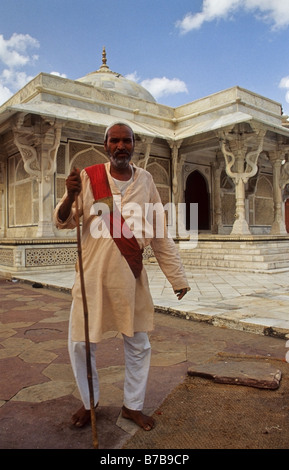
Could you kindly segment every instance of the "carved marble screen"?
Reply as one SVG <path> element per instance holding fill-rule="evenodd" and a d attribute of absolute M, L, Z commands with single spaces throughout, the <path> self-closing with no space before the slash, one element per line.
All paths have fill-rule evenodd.
<path fill-rule="evenodd" d="M 38 211 L 38 205 L 39 194 L 37 181 L 30 177 L 25 170 L 22 158 L 19 153 L 9 158 L 8 163 L 8 227 L 15 227 L 37 225 L 39 216 Z"/>
<path fill-rule="evenodd" d="M 71 141 L 66 144 L 60 144 L 57 155 L 57 164 L 55 184 L 55 196 L 56 204 L 61 198 L 65 191 L 65 179 L 74 166 L 81 170 L 86 167 L 94 164 L 107 162 L 107 158 L 101 150 L 102 146 L 86 143 Z"/>
<path fill-rule="evenodd" d="M 162 202 L 164 205 L 171 202 L 170 176 L 170 164 L 169 160 L 165 159 L 157 158 L 150 158 L 147 167 L 147 171 L 149 171 L 153 177 L 155 183 L 160 195 Z"/>
<path fill-rule="evenodd" d="M 254 199 L 254 225 L 272 225 L 273 221 L 274 210 L 273 203 L 273 197 L 272 176 L 266 175 L 262 175 L 258 180 L 257 187 Z"/>

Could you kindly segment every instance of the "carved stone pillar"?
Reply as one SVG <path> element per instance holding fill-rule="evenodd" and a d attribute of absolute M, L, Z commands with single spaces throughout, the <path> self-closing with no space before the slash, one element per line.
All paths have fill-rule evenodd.
<path fill-rule="evenodd" d="M 245 216 L 245 185 L 250 177 L 254 176 L 258 171 L 257 162 L 258 158 L 263 148 L 263 144 L 265 133 L 264 129 L 253 129 L 252 132 L 248 132 L 240 126 L 236 126 L 236 131 L 231 130 L 219 132 L 220 145 L 226 162 L 226 173 L 233 181 L 235 185 L 236 209 L 236 218 L 232 229 L 231 234 L 237 234 L 241 235 L 250 234 L 249 226 Z M 253 147 L 252 143 L 257 148 L 247 151 Z M 254 142 L 252 142 L 252 137 L 254 137 Z"/>
<path fill-rule="evenodd" d="M 271 229 L 270 233 L 276 235 L 287 234 L 284 218 L 282 211 L 282 183 L 281 170 L 282 162 L 285 157 L 286 152 L 288 148 L 277 143 L 276 151 L 269 153 L 269 157 L 273 167 L 273 191 L 274 213 L 274 220 Z M 283 180 L 284 178 L 284 172 L 283 174 Z"/>
<path fill-rule="evenodd" d="M 184 161 L 184 158 L 180 158 L 179 153 L 179 149 L 183 141 L 182 140 L 175 142 L 169 142 L 171 150 L 172 166 L 172 201 L 177 205 L 181 201 L 183 193 L 182 191 L 183 187 L 182 180 L 182 169 Z"/>
<path fill-rule="evenodd" d="M 172 166 L 172 201 L 175 206 L 175 216 L 176 220 L 174 221 L 176 229 L 176 234 L 180 235 L 178 234 L 183 231 L 181 231 L 179 225 L 179 217 L 178 204 L 183 202 L 183 185 L 182 174 L 183 174 L 182 170 L 184 162 L 185 157 L 180 157 L 179 153 L 179 149 L 183 141 L 182 140 L 175 142 L 169 142 L 171 150 Z M 183 221 L 184 226 L 186 226 L 185 222 Z"/>
<path fill-rule="evenodd" d="M 20 153 L 24 163 L 24 170 L 33 178 L 35 178 L 39 185 L 39 219 L 38 224 L 37 237 L 54 237 L 53 214 L 53 187 L 54 189 L 53 175 L 55 171 L 57 151 L 60 143 L 61 129 L 61 125 L 57 120 L 40 118 L 36 119 L 36 122 L 29 126 L 24 125 L 25 115 L 19 115 L 13 128 L 14 136 L 14 142 Z"/>
<path fill-rule="evenodd" d="M 222 209 L 220 181 L 222 171 L 224 167 L 222 156 L 218 155 L 222 152 L 218 152 L 216 160 L 212 165 L 214 185 L 213 183 L 213 216 L 212 233 L 217 234 L 222 232 L 223 225 L 222 220 Z"/>
<path fill-rule="evenodd" d="M 233 225 L 232 229 L 231 234 L 251 234 L 249 226 L 245 217 L 245 186 L 246 180 L 241 177 L 237 178 L 236 176 L 234 183 L 235 182 L 236 207 L 236 219 Z"/>
<path fill-rule="evenodd" d="M 56 169 L 56 156 L 60 141 L 61 131 L 61 127 L 53 127 L 50 131 L 44 135 L 40 146 L 41 158 L 41 179 L 39 189 L 40 196 L 39 201 L 39 220 L 37 234 L 38 237 L 45 237 L 54 236 L 52 216 L 53 212 L 53 175 Z"/>

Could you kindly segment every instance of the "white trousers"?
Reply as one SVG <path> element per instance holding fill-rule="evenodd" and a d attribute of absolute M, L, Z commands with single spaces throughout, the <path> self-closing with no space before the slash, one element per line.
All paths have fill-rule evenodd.
<path fill-rule="evenodd" d="M 128 408 L 134 410 L 142 410 L 144 402 L 148 375 L 150 364 L 151 348 L 147 333 L 143 332 L 137 332 L 133 337 L 123 336 L 124 343 L 125 363 L 124 392 L 124 399 L 123 404 Z M 85 342 L 72 342 L 70 332 L 68 346 L 72 368 L 81 398 L 84 405 L 85 409 L 90 410 L 90 401 L 87 374 Z M 94 399 L 95 405 L 99 402 L 100 393 L 99 382 L 95 359 L 98 346 L 94 343 L 90 343 L 90 347 L 92 371 L 92 376 Z"/>

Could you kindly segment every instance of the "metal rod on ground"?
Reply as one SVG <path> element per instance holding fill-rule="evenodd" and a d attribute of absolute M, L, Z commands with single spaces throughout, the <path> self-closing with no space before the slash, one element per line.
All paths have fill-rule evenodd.
<path fill-rule="evenodd" d="M 81 287 L 83 306 L 84 320 L 85 336 L 86 354 L 87 374 L 90 402 L 91 423 L 93 439 L 93 447 L 98 449 L 98 440 L 96 422 L 95 408 L 93 388 L 92 375 L 91 359 L 90 350 L 89 331 L 88 322 L 88 311 L 85 288 L 82 258 L 81 240 L 80 231 L 79 213 L 78 206 L 78 194 L 75 197 L 76 218 L 77 234 L 77 242 L 78 252 L 79 268 Z"/>

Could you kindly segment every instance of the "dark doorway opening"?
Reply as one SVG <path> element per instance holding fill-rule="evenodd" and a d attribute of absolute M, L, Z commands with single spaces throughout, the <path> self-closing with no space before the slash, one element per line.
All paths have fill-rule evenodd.
<path fill-rule="evenodd" d="M 199 171 L 195 169 L 188 177 L 186 183 L 185 193 L 186 213 L 186 229 L 189 230 L 191 225 L 190 216 L 190 203 L 198 203 L 198 231 L 203 230 L 210 230 L 210 196 L 208 190 L 207 181 Z"/>
<path fill-rule="evenodd" d="M 285 220 L 286 230 L 288 234 L 289 232 L 289 199 L 286 199 L 285 206 Z"/>

